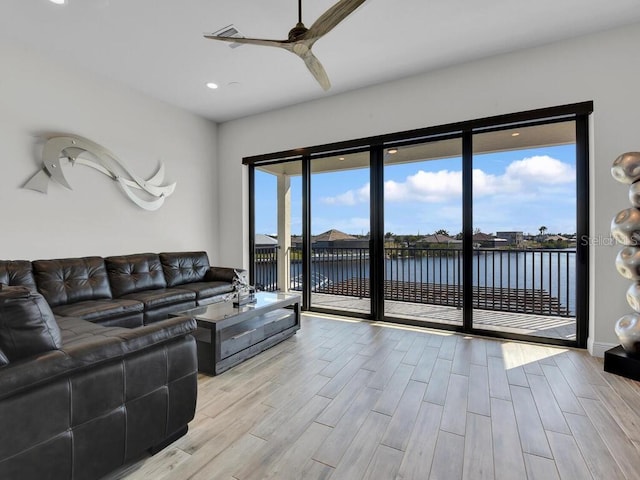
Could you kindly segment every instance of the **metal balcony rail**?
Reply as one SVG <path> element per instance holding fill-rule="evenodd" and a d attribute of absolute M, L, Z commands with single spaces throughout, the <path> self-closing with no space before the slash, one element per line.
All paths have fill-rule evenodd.
<path fill-rule="evenodd" d="M 473 273 L 472 304 L 477 309 L 569 317 L 575 317 L 575 250 L 519 249 L 499 249 L 479 248 L 473 250 Z M 430 248 L 407 247 L 403 248 L 385 248 L 385 299 L 413 303 L 461 307 L 463 295 L 462 276 L 462 250 L 454 248 Z M 370 297 L 369 274 L 369 248 L 312 248 L 312 292 L 362 298 Z M 255 280 L 257 286 L 265 290 L 275 290 L 277 286 L 277 247 L 260 247 L 256 249 Z M 302 283 L 301 249 L 292 248 L 290 258 L 291 290 L 301 290 Z"/>

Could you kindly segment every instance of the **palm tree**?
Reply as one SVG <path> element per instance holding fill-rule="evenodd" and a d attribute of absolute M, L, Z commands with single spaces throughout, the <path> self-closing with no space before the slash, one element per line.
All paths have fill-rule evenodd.
<path fill-rule="evenodd" d="M 542 237 L 547 230 L 548 230 L 546 226 L 541 226 L 539 229 L 540 234 Z"/>

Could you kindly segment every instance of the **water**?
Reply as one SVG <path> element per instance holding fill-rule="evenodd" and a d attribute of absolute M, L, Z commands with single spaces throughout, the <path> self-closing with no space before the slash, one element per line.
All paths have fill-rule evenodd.
<path fill-rule="evenodd" d="M 542 289 L 559 300 L 561 306 L 568 308 L 571 315 L 575 315 L 575 250 L 534 251 L 480 250 L 473 253 L 473 285 L 481 287 L 524 289 Z M 431 283 L 449 285 L 461 285 L 462 265 L 462 253 L 458 251 L 446 251 L 443 255 L 389 258 L 385 259 L 385 279 L 401 282 Z M 312 277 L 316 283 L 327 281 L 335 284 L 354 278 L 369 278 L 369 266 L 368 251 L 355 253 L 332 255 L 318 255 L 312 261 Z M 256 279 L 270 279 L 262 285 L 275 283 L 275 262 L 270 262 L 256 263 Z M 301 263 L 293 261 L 291 265 L 291 274 L 292 282 L 298 282 L 301 277 Z"/>

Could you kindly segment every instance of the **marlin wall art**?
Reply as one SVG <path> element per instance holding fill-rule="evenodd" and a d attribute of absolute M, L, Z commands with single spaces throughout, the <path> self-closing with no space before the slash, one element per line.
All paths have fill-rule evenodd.
<path fill-rule="evenodd" d="M 66 159 L 73 167 L 77 164 L 88 166 L 104 174 L 119 184 L 126 196 L 138 206 L 147 210 L 156 210 L 162 206 L 166 198 L 175 191 L 176 182 L 163 185 L 165 173 L 164 165 L 161 161 L 159 167 L 153 176 L 146 180 L 141 178 L 134 174 L 117 159 L 113 153 L 101 146 L 83 137 L 72 135 L 51 137 L 45 142 L 42 155 L 43 167 L 27 181 L 23 188 L 34 190 L 47 194 L 49 182 L 53 181 L 71 190 L 72 189 L 64 175 L 61 160 Z"/>

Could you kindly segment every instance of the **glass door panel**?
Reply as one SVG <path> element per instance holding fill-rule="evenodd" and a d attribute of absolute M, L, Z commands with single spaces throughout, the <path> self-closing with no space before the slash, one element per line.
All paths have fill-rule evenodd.
<path fill-rule="evenodd" d="M 575 121 L 569 121 L 477 134 L 473 136 L 474 153 L 473 158 L 473 328 L 565 340 L 576 341 L 576 195 L 576 152 Z"/>
<path fill-rule="evenodd" d="M 254 267 L 254 283 L 258 289 L 269 291 L 302 291 L 302 185 L 301 168 L 302 162 L 298 160 L 256 167 L 254 192 L 255 216 L 254 222 L 255 236 Z"/>
<path fill-rule="evenodd" d="M 311 307 L 329 309 L 367 314 L 371 313 L 369 244 L 370 240 L 370 184 L 369 151 L 355 153 L 341 154 L 311 159 L 310 215 L 311 221 Z"/>
<path fill-rule="evenodd" d="M 447 324 L 462 326 L 463 321 L 462 304 L 463 291 L 462 278 L 462 145 L 460 137 L 394 148 L 387 148 L 384 152 L 384 201 L 385 249 L 384 313 L 387 317 L 420 322 Z"/>

